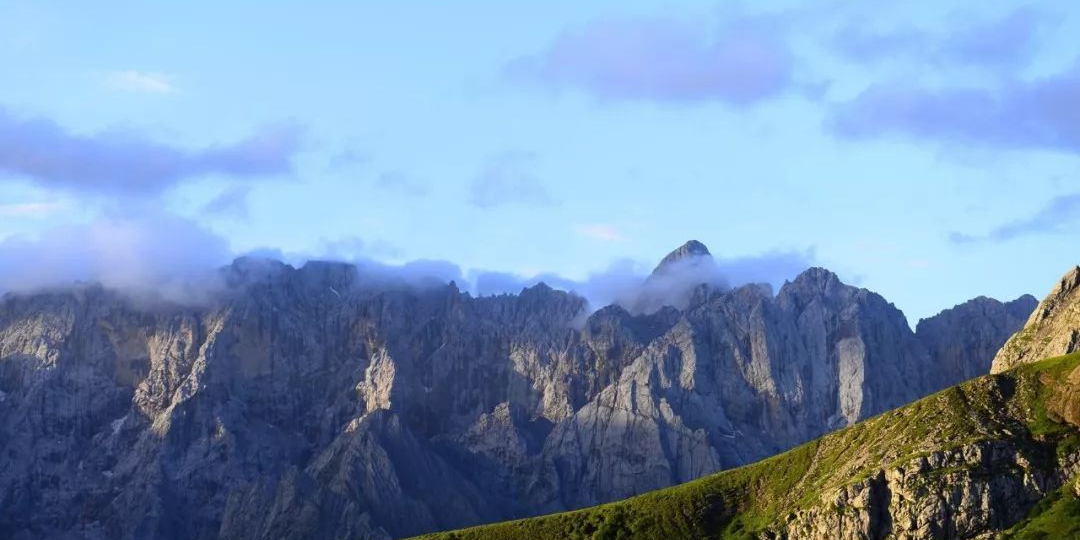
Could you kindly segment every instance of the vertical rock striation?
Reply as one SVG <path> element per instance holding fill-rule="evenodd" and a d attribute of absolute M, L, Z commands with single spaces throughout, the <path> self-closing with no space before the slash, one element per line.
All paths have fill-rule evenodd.
<path fill-rule="evenodd" d="M 936 351 L 986 350 L 997 332 L 963 332 L 960 346 L 939 330 L 929 351 L 896 308 L 875 293 L 845 285 L 826 269 L 810 269 L 772 295 L 764 286 L 697 285 L 673 307 L 654 297 L 649 309 L 629 311 L 615 304 L 589 314 L 584 299 L 540 284 L 513 295 L 473 298 L 452 284 L 417 287 L 375 280 L 349 265 L 313 261 L 298 269 L 279 263 L 241 259 L 222 271 L 229 288 L 211 305 L 198 308 L 142 305 L 97 286 L 6 298 L 0 304 L 0 538 L 156 539 L 388 538 L 580 507 L 663 487 L 759 459 L 917 398 L 975 372 L 974 356 L 952 355 L 955 369 L 940 370 Z M 709 256 L 703 245 L 689 243 L 658 269 Z M 987 310 L 988 325 L 1006 329 L 1011 311 Z"/>
<path fill-rule="evenodd" d="M 916 334 L 937 361 L 936 369 L 942 373 L 942 382 L 967 380 L 990 372 L 992 361 L 997 353 L 1011 336 L 1022 328 L 1039 303 L 1032 295 L 1025 295 L 1010 302 L 1004 303 L 987 297 L 979 297 L 944 311 L 937 315 L 920 321 L 916 329 Z"/>

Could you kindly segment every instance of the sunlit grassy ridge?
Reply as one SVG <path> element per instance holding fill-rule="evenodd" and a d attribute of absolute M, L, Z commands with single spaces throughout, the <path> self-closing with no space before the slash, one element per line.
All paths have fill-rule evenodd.
<path fill-rule="evenodd" d="M 1005 440 L 1037 450 L 1032 454 L 1052 461 L 1054 453 L 1077 449 L 1080 431 L 1060 418 L 1061 401 L 1073 394 L 1068 377 L 1080 364 L 1080 353 L 1027 365 L 1007 373 L 981 377 L 821 438 L 761 462 L 709 476 L 693 482 L 588 509 L 425 536 L 426 540 L 578 539 L 583 540 L 648 539 L 667 540 L 708 538 L 748 540 L 797 511 L 823 505 L 823 495 L 864 479 L 892 463 L 899 464 L 935 452 L 990 440 Z M 1031 521 L 1030 527 L 1057 527 L 1045 530 L 1061 530 L 1061 516 L 1079 516 L 1071 511 L 1080 509 L 1080 504 L 1066 489 Z M 1016 529 L 1015 539 L 1040 538 Z"/>

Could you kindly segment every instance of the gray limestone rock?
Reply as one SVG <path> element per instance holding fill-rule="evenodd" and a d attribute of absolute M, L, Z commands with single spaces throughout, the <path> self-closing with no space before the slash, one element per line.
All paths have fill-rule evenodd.
<path fill-rule="evenodd" d="M 1066 273 L 1051 292 L 1037 307 L 1022 330 L 1011 337 L 993 360 L 992 373 L 1001 372 L 1021 364 L 1080 351 L 1080 265 Z"/>
<path fill-rule="evenodd" d="M 339 263 L 313 262 L 298 269 L 280 263 L 243 258 L 221 272 L 226 287 L 209 306 L 146 305 L 93 285 L 0 300 L 0 537 L 54 539 L 382 539 L 590 505 L 663 487 L 766 457 L 834 429 L 903 404 L 967 376 L 982 357 L 951 354 L 964 347 L 992 348 L 999 332 L 962 331 L 957 346 L 945 331 L 936 333 L 929 351 L 896 308 L 874 293 L 845 285 L 828 270 L 810 269 L 773 295 L 767 288 L 698 285 L 684 306 L 635 311 L 612 305 L 589 314 L 585 299 L 540 284 L 514 295 L 474 298 L 450 284 L 407 285 Z M 987 327 L 1007 329 L 1012 311 L 986 311 Z M 703 245 L 688 243 L 670 263 L 708 255 Z M 941 350 L 956 369 L 941 370 Z"/>
<path fill-rule="evenodd" d="M 1012 335 L 1021 328 L 1036 308 L 1038 302 L 1032 295 L 1026 295 L 1007 303 L 984 297 L 980 297 L 946 310 L 935 316 L 919 321 L 915 334 L 926 346 L 931 354 L 938 360 L 936 368 L 944 373 L 943 380 L 967 380 L 989 372 L 995 355 Z"/>

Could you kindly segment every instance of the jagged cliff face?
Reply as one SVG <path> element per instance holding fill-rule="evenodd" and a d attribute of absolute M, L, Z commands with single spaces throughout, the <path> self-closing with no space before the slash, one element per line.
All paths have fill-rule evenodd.
<path fill-rule="evenodd" d="M 201 308 L 141 305 L 97 286 L 7 299 L 0 303 L 0 537 L 146 539 L 387 538 L 584 506 L 655 489 L 756 460 L 951 384 L 956 374 L 933 369 L 937 361 L 894 307 L 876 294 L 844 285 L 828 271 L 811 269 L 773 295 L 757 285 L 728 291 L 698 286 L 681 309 L 668 307 L 637 316 L 615 305 L 590 314 L 582 298 L 539 285 L 514 296 L 473 298 L 451 285 L 422 288 L 375 285 L 347 264 L 311 263 L 298 270 L 281 264 L 242 260 L 224 271 L 229 287 L 213 305 Z"/>
<path fill-rule="evenodd" d="M 920 321 L 916 329 L 916 334 L 937 362 L 936 369 L 943 371 L 943 381 L 960 381 L 970 379 L 990 372 L 992 361 L 996 354 L 1010 337 L 1022 327 L 1036 308 L 1038 302 L 1032 295 L 1025 295 L 1007 303 L 984 297 L 979 297 L 929 318 Z"/>
<path fill-rule="evenodd" d="M 1048 360 L 1005 373 L 980 377 L 751 465 L 612 504 L 521 521 L 432 535 L 425 540 L 562 540 L 566 538 L 633 540 L 686 540 L 706 538 L 729 540 L 998 540 L 1073 539 L 1080 535 L 1080 354 Z"/>
<path fill-rule="evenodd" d="M 1062 277 L 1048 296 L 1042 301 L 1031 315 L 1022 331 L 1011 338 L 993 360 L 993 373 L 1001 372 L 1021 364 L 1037 361 L 1044 358 L 1067 354 L 1080 350 L 1080 267 L 1075 267 Z"/>

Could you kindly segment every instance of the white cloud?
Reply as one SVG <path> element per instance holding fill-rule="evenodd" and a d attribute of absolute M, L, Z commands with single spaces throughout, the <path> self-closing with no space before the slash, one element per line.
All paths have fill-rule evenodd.
<path fill-rule="evenodd" d="M 47 216 L 65 208 L 65 203 L 58 201 L 51 201 L 49 202 L 37 202 L 4 204 L 0 204 L 0 217 L 31 218 L 39 218 Z"/>
<path fill-rule="evenodd" d="M 173 79 L 171 75 L 153 72 L 145 72 L 133 70 L 126 70 L 111 73 L 106 77 L 106 82 L 109 87 L 115 90 L 152 93 L 169 93 L 174 91 Z"/>
<path fill-rule="evenodd" d="M 68 287 L 79 281 L 93 282 L 146 299 L 163 299 L 183 303 L 197 303 L 205 300 L 217 287 L 217 268 L 231 260 L 231 254 L 224 239 L 193 221 L 165 212 L 146 210 L 118 216 L 102 215 L 87 223 L 71 223 L 46 230 L 35 236 L 16 235 L 0 240 L 0 295 L 9 292 L 31 292 L 44 289 Z"/>
<path fill-rule="evenodd" d="M 580 224 L 575 227 L 575 232 L 580 236 L 591 239 L 606 242 L 619 242 L 625 240 L 625 235 L 617 226 L 610 224 L 594 223 L 596 224 Z"/>

